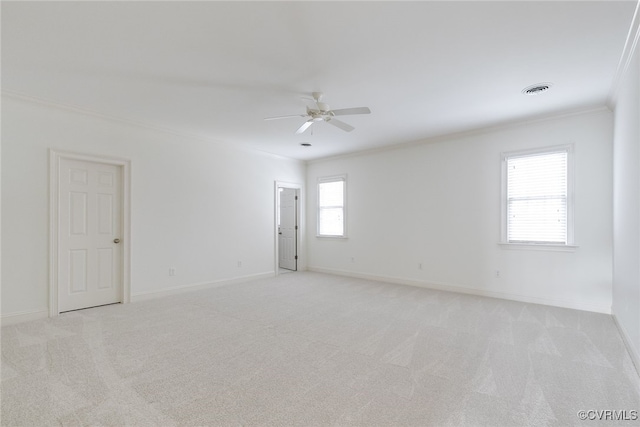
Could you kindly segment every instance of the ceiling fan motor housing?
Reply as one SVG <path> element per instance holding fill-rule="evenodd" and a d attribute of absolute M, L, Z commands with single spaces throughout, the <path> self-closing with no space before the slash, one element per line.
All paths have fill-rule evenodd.
<path fill-rule="evenodd" d="M 317 102 L 317 105 L 320 112 L 325 113 L 329 112 L 330 110 L 330 109 L 329 105 L 326 104 L 321 102 Z"/>

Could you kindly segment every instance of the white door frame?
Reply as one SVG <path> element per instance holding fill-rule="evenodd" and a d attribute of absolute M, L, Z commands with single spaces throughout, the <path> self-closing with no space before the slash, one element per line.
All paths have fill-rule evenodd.
<path fill-rule="evenodd" d="M 122 267 L 121 271 L 122 291 L 121 299 L 124 304 L 130 302 L 131 242 L 131 217 L 130 213 L 131 165 L 131 160 L 90 154 L 85 154 L 49 149 L 49 205 L 50 209 L 49 218 L 49 317 L 54 317 L 59 314 L 58 301 L 58 255 L 59 239 L 58 234 L 59 212 L 59 193 L 60 163 L 62 159 L 85 161 L 119 166 L 122 172 Z"/>
<path fill-rule="evenodd" d="M 296 189 L 298 198 L 297 202 L 296 217 L 296 224 L 299 226 L 296 234 L 296 250 L 298 258 L 296 265 L 296 271 L 301 271 L 301 258 L 300 254 L 301 250 L 301 235 L 303 231 L 301 224 L 302 186 L 301 184 L 278 181 L 275 181 L 274 188 L 274 252 L 275 256 L 274 265 L 274 271 L 276 276 L 279 275 L 279 244 L 278 223 L 278 219 L 280 204 L 280 199 L 279 188 L 287 188 Z"/>

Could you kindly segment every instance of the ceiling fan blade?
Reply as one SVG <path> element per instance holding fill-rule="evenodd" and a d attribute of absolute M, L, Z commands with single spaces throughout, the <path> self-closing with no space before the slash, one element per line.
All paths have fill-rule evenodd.
<path fill-rule="evenodd" d="M 346 123 L 336 119 L 331 118 L 327 120 L 328 123 L 333 125 L 347 132 L 351 132 L 355 129 L 354 127 Z"/>
<path fill-rule="evenodd" d="M 332 111 L 335 116 L 347 115 L 364 114 L 370 114 L 371 112 L 369 108 L 367 107 L 356 107 L 354 108 L 349 108 L 333 110 Z"/>
<path fill-rule="evenodd" d="M 309 120 L 307 121 L 301 125 L 295 133 L 297 134 L 301 134 L 305 132 L 313 123 L 313 120 Z"/>
<path fill-rule="evenodd" d="M 292 115 L 280 116 L 270 117 L 264 118 L 265 121 L 272 120 L 281 119 L 292 118 L 303 117 L 307 117 L 307 115 L 295 114 L 297 115 Z"/>

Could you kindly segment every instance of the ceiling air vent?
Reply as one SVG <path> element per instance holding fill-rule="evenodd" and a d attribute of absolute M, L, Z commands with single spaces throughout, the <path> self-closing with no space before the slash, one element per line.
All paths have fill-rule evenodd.
<path fill-rule="evenodd" d="M 540 94 L 549 90 L 552 85 L 551 83 L 540 83 L 538 84 L 532 85 L 527 87 L 522 90 L 522 93 L 526 95 L 536 95 Z"/>

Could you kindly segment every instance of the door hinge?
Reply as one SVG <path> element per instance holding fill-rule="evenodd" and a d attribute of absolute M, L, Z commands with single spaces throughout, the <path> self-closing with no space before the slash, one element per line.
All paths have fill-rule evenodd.
<path fill-rule="evenodd" d="M 295 200 L 298 200 L 298 196 L 295 196 Z"/>
<path fill-rule="evenodd" d="M 295 260 L 299 259 L 298 258 L 297 254 L 295 257 Z"/>
<path fill-rule="evenodd" d="M 298 226 L 296 224 L 295 229 L 296 230 L 298 230 Z"/>

